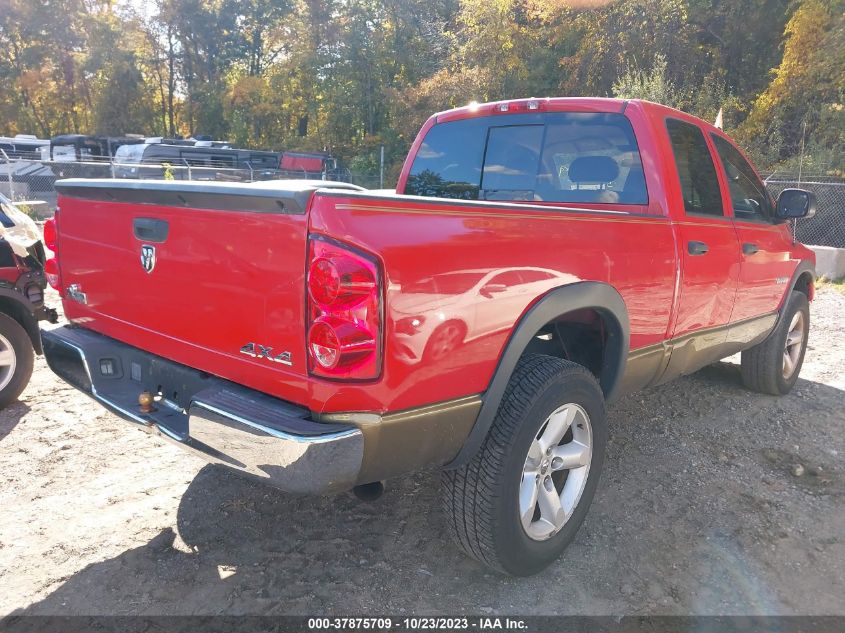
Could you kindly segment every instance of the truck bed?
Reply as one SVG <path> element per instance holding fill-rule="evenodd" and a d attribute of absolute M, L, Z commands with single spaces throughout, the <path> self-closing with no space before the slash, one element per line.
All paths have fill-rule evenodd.
<path fill-rule="evenodd" d="M 667 218 L 603 209 L 595 205 L 571 206 L 436 199 L 365 191 L 351 185 L 308 181 L 271 181 L 249 184 L 95 180 L 67 180 L 59 183 L 62 276 L 64 285 L 77 284 L 84 302 L 69 294 L 65 311 L 71 322 L 152 353 L 324 413 L 353 410 L 398 411 L 485 391 L 515 321 L 538 297 L 553 288 L 582 281 L 603 281 L 617 288 L 629 308 L 632 350 L 660 342 L 666 337 L 677 273 L 672 225 Z M 306 359 L 305 273 L 308 236 L 323 234 L 376 255 L 385 271 L 385 356 L 379 380 L 342 385 L 308 376 Z M 461 353 L 433 352 L 429 343 L 448 323 L 458 323 Z M 250 343 L 290 355 L 290 364 L 254 357 L 240 351 Z M 142 264 L 142 246 L 155 248 L 155 268 L 148 273 Z M 418 316 L 429 320 L 417 333 L 402 330 Z M 507 291 L 488 294 L 478 283 L 507 286 Z"/>

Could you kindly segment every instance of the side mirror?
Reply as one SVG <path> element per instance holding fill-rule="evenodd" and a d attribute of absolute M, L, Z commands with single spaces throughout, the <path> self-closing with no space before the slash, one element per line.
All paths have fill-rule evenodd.
<path fill-rule="evenodd" d="M 484 286 L 480 289 L 480 294 L 484 297 L 489 299 L 495 294 L 507 291 L 507 287 L 505 284 L 491 283 Z"/>
<path fill-rule="evenodd" d="M 814 216 L 816 211 L 816 197 L 814 193 L 804 190 L 793 188 L 789 188 L 783 190 L 778 197 L 777 203 L 776 214 L 777 219 L 784 220 L 788 220 L 802 218 L 810 218 Z"/>

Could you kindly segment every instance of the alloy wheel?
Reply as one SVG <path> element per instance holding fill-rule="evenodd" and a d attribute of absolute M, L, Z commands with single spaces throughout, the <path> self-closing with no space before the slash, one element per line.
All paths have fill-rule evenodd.
<path fill-rule="evenodd" d="M 786 338 L 783 356 L 782 375 L 785 380 L 790 379 L 796 370 L 802 352 L 804 339 L 804 313 L 798 310 L 793 317 Z"/>
<path fill-rule="evenodd" d="M 15 351 L 10 341 L 0 333 L 0 391 L 2 391 L 9 383 L 14 375 L 17 364 L 17 359 Z"/>
<path fill-rule="evenodd" d="M 546 420 L 530 445 L 523 469 L 519 492 L 519 512 L 522 525 L 526 533 L 531 539 L 541 541 L 550 538 L 559 532 L 570 518 L 580 499 L 588 478 L 592 456 L 592 429 L 589 417 L 582 407 L 574 403 L 568 403 L 556 409 Z"/>

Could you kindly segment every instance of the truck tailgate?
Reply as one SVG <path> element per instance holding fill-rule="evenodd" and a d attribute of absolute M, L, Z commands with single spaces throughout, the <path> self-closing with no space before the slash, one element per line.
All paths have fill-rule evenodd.
<path fill-rule="evenodd" d="M 303 400 L 305 365 L 304 273 L 307 238 L 306 208 L 311 194 L 321 183 L 282 182 L 246 184 L 92 180 L 59 182 L 59 258 L 64 288 L 75 288 L 65 296 L 66 316 L 73 322 L 142 349 L 273 394 L 296 400 Z M 250 355 L 259 345 L 273 350 L 268 355 Z"/>

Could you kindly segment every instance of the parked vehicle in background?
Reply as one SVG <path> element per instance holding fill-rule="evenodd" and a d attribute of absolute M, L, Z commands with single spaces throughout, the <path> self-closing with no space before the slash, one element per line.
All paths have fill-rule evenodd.
<path fill-rule="evenodd" d="M 142 178 L 161 179 L 168 173 L 178 180 L 264 180 L 275 176 L 280 158 L 280 153 L 232 148 L 213 141 L 203 141 L 168 139 L 149 139 L 141 144 L 121 146 L 116 152 L 114 173 L 117 178 Z M 239 175 L 235 170 L 243 170 Z"/>
<path fill-rule="evenodd" d="M 665 382 L 742 351 L 742 380 L 750 388 L 775 395 L 788 393 L 798 378 L 806 347 L 814 285 L 814 253 L 794 241 L 790 220 L 814 214 L 813 194 L 790 188 L 773 201 L 752 166 L 722 131 L 685 113 L 647 102 L 606 99 L 525 99 L 465 107 L 431 116 L 416 138 L 393 193 L 365 191 L 348 184 L 299 180 L 247 184 L 89 180 L 61 181 L 54 275 L 70 325 L 44 333 L 46 359 L 57 374 L 140 428 L 154 430 L 207 458 L 293 493 L 378 492 L 381 480 L 429 467 L 443 468 L 443 509 L 455 541 L 467 554 L 502 572 L 531 575 L 552 562 L 575 536 L 596 490 L 607 440 L 605 405 L 621 394 Z"/>
<path fill-rule="evenodd" d="M 44 293 L 47 283 L 44 272 L 45 252 L 34 223 L 10 202 L 8 198 L 0 194 L 0 408 L 3 408 L 18 397 L 28 383 L 32 373 L 35 353 L 42 354 L 42 348 L 38 324 L 39 320 L 57 321 L 56 311 L 45 306 Z"/>
<path fill-rule="evenodd" d="M 52 192 L 56 177 L 50 168 L 37 161 L 49 160 L 50 141 L 38 138 L 32 135 L 19 134 L 13 137 L 0 137 L 0 193 L 17 200 L 38 196 L 40 192 Z"/>
<path fill-rule="evenodd" d="M 23 134 L 18 134 L 13 137 L 0 137 L 0 148 L 8 158 L 13 159 L 36 160 L 46 160 L 49 156 L 50 141 L 46 139 L 40 139 L 33 135 Z"/>
<path fill-rule="evenodd" d="M 281 160 L 278 167 L 285 175 L 297 178 L 335 180 L 332 176 L 338 169 L 337 160 L 326 152 L 300 152 L 284 151 L 281 156 Z"/>
<path fill-rule="evenodd" d="M 113 176 L 111 162 L 121 146 L 138 144 L 144 141 L 139 137 L 115 137 L 75 134 L 66 134 L 53 137 L 50 142 L 50 152 L 49 159 L 55 163 L 54 171 L 59 178 L 66 177 L 85 177 L 92 178 Z M 67 168 L 63 167 L 63 163 L 81 163 Z"/>

